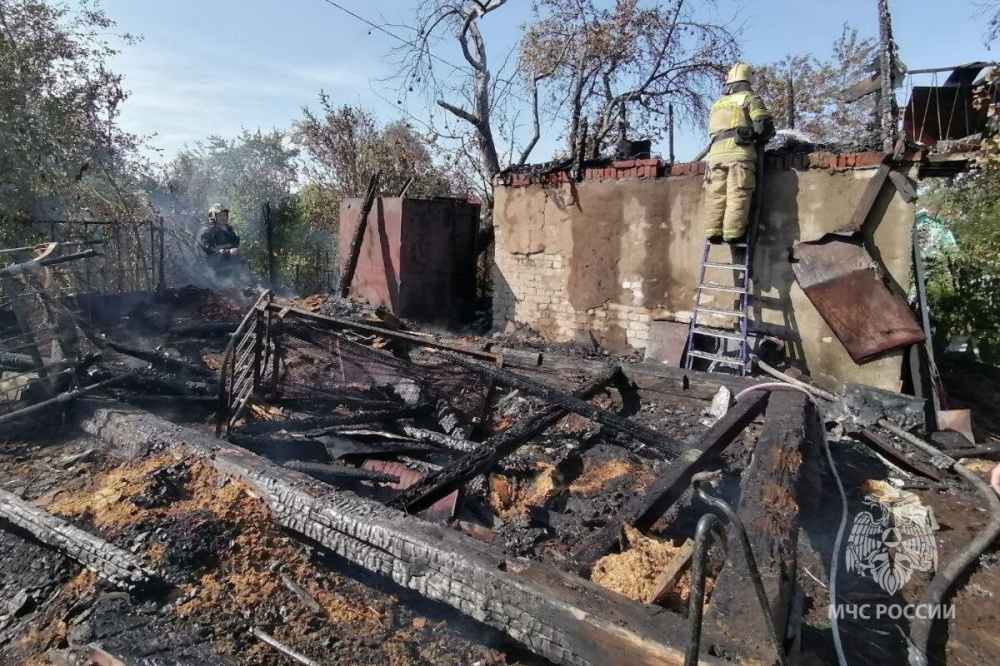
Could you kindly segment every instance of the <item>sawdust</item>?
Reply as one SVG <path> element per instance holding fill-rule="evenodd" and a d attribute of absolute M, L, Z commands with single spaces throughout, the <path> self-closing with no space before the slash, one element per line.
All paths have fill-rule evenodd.
<path fill-rule="evenodd" d="M 63 589 L 65 593 L 71 597 L 78 597 L 84 592 L 90 589 L 96 584 L 99 576 L 87 569 L 82 569 L 76 576 L 64 585 Z"/>
<path fill-rule="evenodd" d="M 310 312 L 318 312 L 325 303 L 329 300 L 329 294 L 315 294 L 299 299 L 294 302 L 294 306 L 298 309 Z"/>
<path fill-rule="evenodd" d="M 569 487 L 571 492 L 575 494 L 586 494 L 603 491 L 607 488 L 609 483 L 626 476 L 635 476 L 634 488 L 641 491 L 648 483 L 649 473 L 636 464 L 622 460 L 609 460 L 598 466 L 586 470 Z"/>
<path fill-rule="evenodd" d="M 591 580 L 600 586 L 642 603 L 651 603 L 656 595 L 659 576 L 671 561 L 683 552 L 683 548 L 668 542 L 648 538 L 632 527 L 625 526 L 627 549 L 621 553 L 608 555 L 597 561 L 592 570 Z M 682 603 L 686 603 L 690 585 L 690 572 L 686 572 L 675 586 L 672 596 Z"/>
<path fill-rule="evenodd" d="M 44 507 L 50 513 L 66 518 L 84 518 L 99 527 L 112 527 L 119 528 L 140 523 L 148 517 L 147 512 L 128 501 L 129 497 L 142 493 L 153 481 L 147 478 L 150 472 L 177 462 L 178 457 L 168 454 L 134 462 L 88 479 L 88 485 L 81 490 L 63 493 Z"/>
<path fill-rule="evenodd" d="M 556 478 L 556 467 L 550 464 L 539 462 L 537 466 L 541 472 L 531 481 L 522 481 L 499 475 L 490 476 L 490 484 L 489 503 L 493 510 L 504 520 L 526 514 L 531 506 L 543 506 L 548 499 L 555 493 L 559 485 Z"/>
<path fill-rule="evenodd" d="M 994 461 L 979 459 L 961 459 L 959 462 L 965 467 L 971 471 L 983 477 L 988 480 L 989 479 L 993 469 L 998 464 Z"/>

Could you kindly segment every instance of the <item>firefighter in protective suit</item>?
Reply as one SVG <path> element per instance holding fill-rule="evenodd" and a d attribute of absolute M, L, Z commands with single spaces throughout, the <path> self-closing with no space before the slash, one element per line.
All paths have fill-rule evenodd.
<path fill-rule="evenodd" d="M 761 147 L 774 135 L 773 119 L 760 96 L 752 91 L 754 75 L 752 67 L 740 61 L 732 67 L 727 77 L 724 94 L 712 105 L 709 122 L 711 142 L 705 188 L 706 234 L 709 240 L 715 242 L 722 240 L 732 243 L 740 241 L 746 232 L 753 193 L 756 185 L 757 144 Z"/>

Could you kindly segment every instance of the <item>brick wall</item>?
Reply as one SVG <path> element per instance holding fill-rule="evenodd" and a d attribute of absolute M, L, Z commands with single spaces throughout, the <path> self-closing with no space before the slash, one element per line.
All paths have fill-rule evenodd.
<path fill-rule="evenodd" d="M 495 184 L 494 327 L 503 328 L 509 321 L 526 326 L 555 341 L 596 341 L 607 348 L 618 351 L 646 347 L 652 320 L 688 321 L 691 313 L 704 239 L 702 228 L 702 187 L 705 162 L 666 165 L 654 160 L 630 160 L 585 170 L 581 182 L 571 183 L 568 172 L 501 175 Z M 790 353 L 818 376 L 849 378 L 871 385 L 892 389 L 899 376 L 899 359 L 878 360 L 859 371 L 795 282 L 787 257 L 795 241 L 815 240 L 845 224 L 857 205 L 875 168 L 884 161 L 882 153 L 816 154 L 770 157 L 763 182 L 765 202 L 755 261 L 755 326 L 771 335 L 791 340 Z M 909 285 L 912 263 L 909 242 L 914 209 L 896 196 L 876 232 L 876 244 L 890 272 L 899 285 Z M 733 305 L 710 301 L 705 304 L 729 310 Z"/>

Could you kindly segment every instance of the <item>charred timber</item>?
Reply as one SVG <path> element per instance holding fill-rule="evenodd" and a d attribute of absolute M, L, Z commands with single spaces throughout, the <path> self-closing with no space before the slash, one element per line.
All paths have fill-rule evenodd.
<path fill-rule="evenodd" d="M 177 324 L 168 328 L 168 333 L 175 336 L 184 335 L 227 335 L 236 332 L 240 324 L 239 322 L 203 322 L 201 323 L 195 323 Z"/>
<path fill-rule="evenodd" d="M 645 427 L 630 421 L 612 412 L 595 407 L 574 396 L 539 383 L 521 375 L 471 359 L 453 352 L 441 351 L 439 355 L 479 374 L 489 380 L 508 387 L 520 390 L 562 408 L 590 419 L 608 428 L 622 433 L 669 456 L 678 456 L 685 452 L 682 443 L 671 440 Z"/>
<path fill-rule="evenodd" d="M 0 489 L 0 518 L 12 525 L 29 533 L 41 542 L 55 548 L 76 560 L 102 578 L 121 588 L 131 591 L 145 587 L 155 580 L 155 574 L 147 568 L 138 557 L 115 546 L 51 514 L 24 501 L 12 493 Z"/>
<path fill-rule="evenodd" d="M 391 505 L 402 509 L 412 514 L 419 513 L 461 486 L 489 470 L 527 441 L 539 435 L 557 423 L 569 413 L 564 407 L 553 406 L 531 418 L 514 425 L 505 431 L 485 441 L 478 450 L 467 454 L 439 472 L 425 477 L 392 500 Z M 614 366 L 605 370 L 600 376 L 578 389 L 573 395 L 578 399 L 587 399 L 598 392 L 618 375 L 621 368 Z"/>
<path fill-rule="evenodd" d="M 344 466 L 302 461 L 289 461 L 283 464 L 285 468 L 301 472 L 319 480 L 334 485 L 341 485 L 345 482 L 360 481 L 388 484 L 399 483 L 400 477 L 378 471 Z"/>
<path fill-rule="evenodd" d="M 84 430 L 113 443 L 121 444 L 133 451 L 181 446 L 222 472 L 246 482 L 268 503 L 277 523 L 322 545 L 347 560 L 429 598 L 449 605 L 474 619 L 508 634 L 538 655 L 558 664 L 577 666 L 628 664 L 632 666 L 658 666 L 683 663 L 684 623 L 680 618 L 650 609 L 586 581 L 540 564 L 501 556 L 485 545 L 450 528 L 434 525 L 346 491 L 332 492 L 299 473 L 281 468 L 238 447 L 136 410 L 95 408 L 81 421 Z"/>
<path fill-rule="evenodd" d="M 121 354 L 142 360 L 151 364 L 154 369 L 165 372 L 179 374 L 188 374 L 198 376 L 215 376 L 215 373 L 208 369 L 199 367 L 182 361 L 171 358 L 155 351 L 137 348 L 111 340 L 105 340 L 106 345 L 111 349 Z"/>
<path fill-rule="evenodd" d="M 344 263 L 344 270 L 340 278 L 337 290 L 337 294 L 342 298 L 346 298 L 350 290 L 351 285 L 358 262 L 367 225 L 367 219 L 373 206 L 379 187 L 382 173 L 379 169 L 370 179 L 366 192 L 352 236 L 347 257 Z"/>
<path fill-rule="evenodd" d="M 429 430 L 410 426 L 404 426 L 403 431 L 406 435 L 418 441 L 425 441 L 433 443 L 454 451 L 458 451 L 464 453 L 470 453 L 480 448 L 482 445 L 478 443 Z"/>
<path fill-rule="evenodd" d="M 811 461 L 815 461 L 823 426 L 815 407 L 807 396 L 797 392 L 776 392 L 771 395 L 751 464 L 742 475 L 741 496 L 737 513 L 746 529 L 752 551 L 767 595 L 773 623 L 778 635 L 785 637 L 793 588 L 796 579 L 798 540 L 801 512 L 811 507 L 801 505 L 818 495 L 808 473 Z M 774 652 L 759 613 L 747 613 L 747 599 L 754 597 L 748 565 L 739 549 L 730 549 L 728 562 L 717 579 L 706 621 L 715 629 L 716 645 L 724 651 L 756 656 L 763 663 L 773 657 Z"/>
<path fill-rule="evenodd" d="M 267 307 L 282 316 L 292 315 L 329 328 L 354 330 L 358 332 L 404 342 L 431 349 L 449 350 L 499 363 L 502 359 L 494 354 L 473 349 L 468 349 L 437 341 L 433 337 L 400 331 L 391 330 L 374 325 L 358 322 L 352 320 L 314 313 L 296 308 L 290 308 L 272 304 Z"/>
<path fill-rule="evenodd" d="M 643 493 L 635 497 L 621 509 L 610 522 L 576 551 L 566 565 L 587 573 L 595 562 L 614 548 L 621 540 L 623 525 L 630 525 L 642 530 L 647 529 L 663 516 L 690 486 L 693 476 L 711 465 L 715 460 L 756 417 L 763 413 L 768 402 L 768 392 L 754 392 L 739 401 L 690 448 L 677 460 L 671 463 L 656 482 Z"/>
<path fill-rule="evenodd" d="M 433 409 L 428 403 L 414 406 L 389 410 L 358 412 L 349 415 L 339 414 L 302 419 L 277 421 L 263 421 L 240 427 L 234 432 L 241 436 L 255 436 L 276 433 L 282 431 L 297 432 L 312 431 L 341 426 L 392 421 L 420 416 L 427 414 Z"/>
<path fill-rule="evenodd" d="M 124 388 L 143 393 L 157 393 L 170 395 L 193 396 L 215 396 L 218 392 L 218 385 L 213 381 L 191 381 L 179 379 L 177 377 L 150 369 L 133 370 L 118 384 L 119 388 Z M 115 371 L 99 367 L 93 370 L 92 376 L 99 381 L 103 381 L 117 375 Z"/>

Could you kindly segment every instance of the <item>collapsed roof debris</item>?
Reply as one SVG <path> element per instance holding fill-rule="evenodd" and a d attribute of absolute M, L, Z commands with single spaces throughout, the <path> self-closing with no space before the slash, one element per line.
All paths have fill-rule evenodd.
<path fill-rule="evenodd" d="M 46 582 L 25 585 L 5 574 L 4 593 L 25 598 L 3 623 L 0 651 L 6 658 L 84 663 L 109 657 L 130 665 L 148 658 L 205 663 L 276 663 L 279 654 L 303 663 L 380 660 L 396 663 L 509 663 L 527 650 L 556 663 L 683 663 L 691 619 L 697 618 L 703 661 L 719 654 L 773 660 L 771 630 L 795 637 L 794 648 L 830 660 L 829 619 L 815 609 L 826 599 L 825 566 L 840 503 L 826 499 L 834 482 L 822 465 L 822 418 L 802 399 L 746 378 L 707 375 L 630 361 L 610 363 L 603 353 L 516 337 L 503 341 L 431 335 L 386 313 L 312 296 L 308 310 L 266 292 L 226 333 L 203 318 L 232 318 L 233 308 L 208 291 L 167 292 L 161 300 L 122 304 L 124 318 L 70 312 L 80 339 L 94 342 L 83 385 L 111 376 L 129 377 L 80 401 L 43 449 L 32 452 L 15 427 L 0 459 L 10 503 L 32 514 L 35 536 L 58 549 L 43 566 Z M 706 496 L 731 505 L 747 531 L 756 565 L 746 570 L 732 532 L 700 554 L 694 527 L 707 508 L 691 489 L 706 470 L 720 470 Z M 859 419 L 858 430 L 897 448 L 900 435 L 884 420 L 894 395 L 875 397 L 853 388 L 853 398 L 823 409 L 828 419 Z M 87 554 L 104 550 L 129 560 L 149 583 L 118 596 L 98 577 L 77 575 L 80 566 L 103 571 Z M 880 627 L 840 623 L 846 650 L 860 660 L 903 643 Z M 884 478 L 882 464 L 845 435 L 836 452 L 855 479 Z M 976 506 L 976 496 L 943 469 L 930 488 Z M 701 420 L 721 384 L 739 395 L 714 425 Z M 766 627 L 750 581 L 759 575 L 775 625 Z M 979 532 L 982 517 L 941 512 L 956 528 Z M 4 549 L 40 548 L 19 531 L 0 534 Z M 907 448 L 896 454 L 919 468 L 937 461 Z M 974 642 L 976 616 L 967 630 L 960 619 L 949 631 Z M 13 351 L 0 359 L 5 368 L 32 363 Z M 942 543 L 938 558 L 945 563 L 964 545 Z M 855 577 L 849 588 L 870 594 L 875 582 Z M 915 489 L 922 484 L 898 468 L 893 474 Z M 812 612 L 795 599 L 802 593 L 814 599 Z M 860 506 L 862 492 L 848 490 L 848 503 Z M 75 538 L 100 547 L 74 551 Z M 910 407 L 905 425 L 923 422 Z M 213 420 L 229 442 L 210 435 Z"/>

